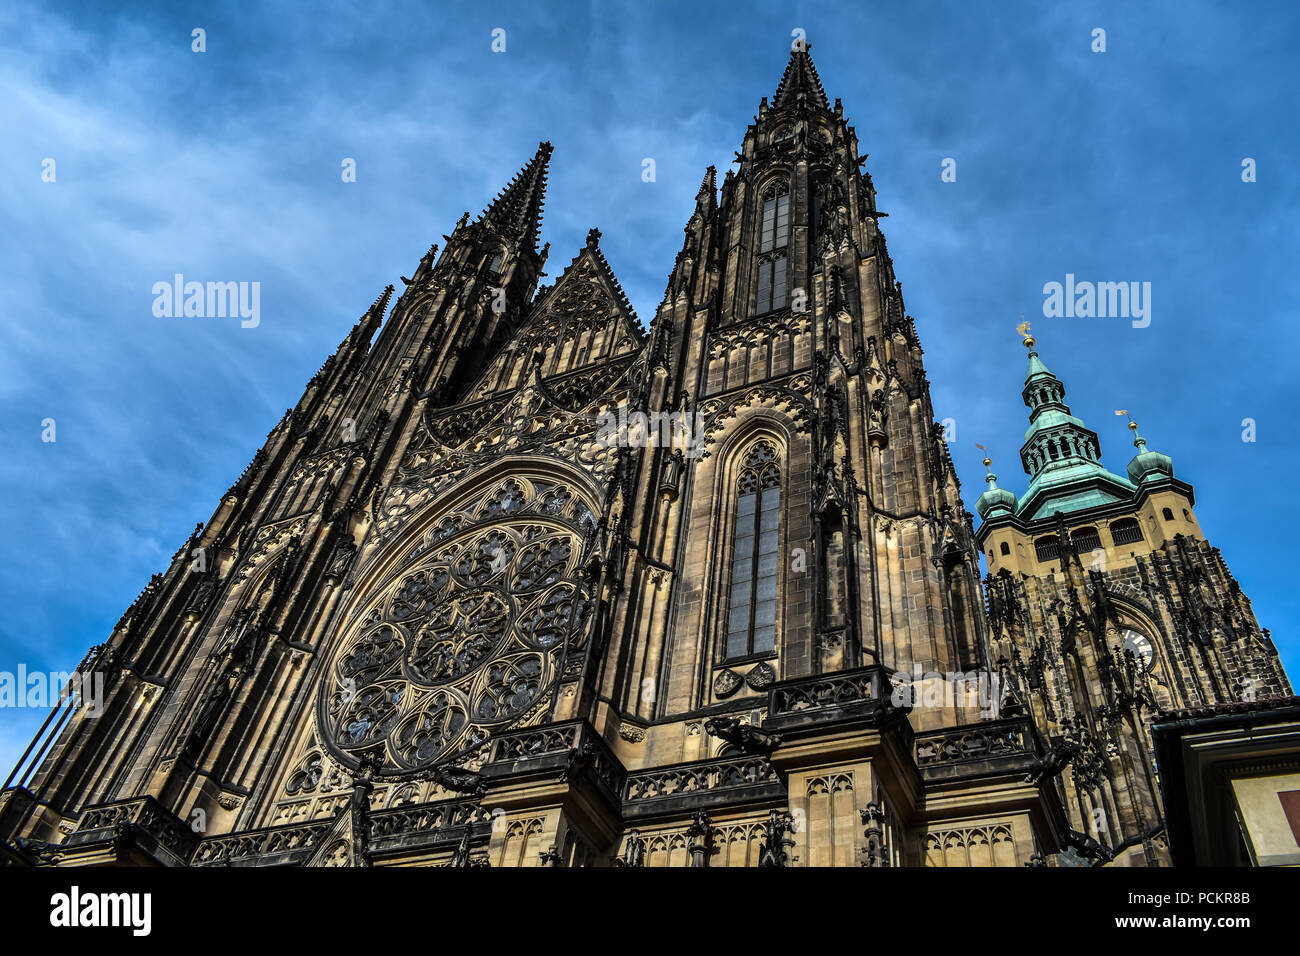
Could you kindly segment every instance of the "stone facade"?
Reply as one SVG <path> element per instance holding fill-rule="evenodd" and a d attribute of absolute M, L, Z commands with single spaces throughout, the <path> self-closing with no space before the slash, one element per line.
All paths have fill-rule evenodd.
<path fill-rule="evenodd" d="M 1178 541 L 1132 569 L 1164 597 L 1122 606 L 1073 564 L 1065 576 L 1011 577 L 995 566 L 986 618 L 974 531 L 931 403 L 915 321 L 906 312 L 855 133 L 801 48 L 745 135 L 736 172 L 705 174 L 661 305 L 644 333 L 601 250 L 596 229 L 553 286 L 537 288 L 550 247 L 538 247 L 550 146 L 546 143 L 476 221 L 466 216 L 420 262 L 396 302 L 388 287 L 315 376 L 234 486 L 83 665 L 107 677 L 104 715 L 65 714 L 0 806 L 7 861 L 67 865 L 143 861 L 166 865 L 1019 866 L 1053 861 L 1064 847 L 1087 847 L 1078 761 L 1057 739 L 1082 708 L 1064 703 L 1070 667 L 1083 668 L 1089 688 L 1105 685 L 1104 645 L 1058 637 L 1132 613 L 1163 621 L 1202 598 L 1236 607 L 1242 643 L 1218 671 L 1191 665 L 1167 675 L 1171 702 L 1211 699 L 1258 662 L 1253 616 L 1203 542 Z M 1159 818 L 1149 778 L 1109 791 L 1124 839 Z M 1005 711 L 993 684 L 1001 657 L 1020 697 Z M 1140 766 L 1142 737 L 1125 742 L 1126 767 Z M 1055 641 L 1049 661 L 1030 631 Z"/>

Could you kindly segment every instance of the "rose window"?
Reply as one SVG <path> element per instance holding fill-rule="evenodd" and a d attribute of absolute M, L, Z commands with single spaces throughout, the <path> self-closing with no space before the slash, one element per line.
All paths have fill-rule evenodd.
<path fill-rule="evenodd" d="M 318 709 L 323 735 L 337 754 L 352 763 L 364 752 L 382 755 L 382 772 L 390 774 L 427 768 L 462 756 L 546 703 L 564 663 L 582 651 L 590 618 L 591 600 L 578 568 L 584 530 L 592 520 L 589 509 L 565 486 L 512 478 L 456 513 L 440 517 L 430 545 L 362 607 L 350 632 L 332 661 Z"/>

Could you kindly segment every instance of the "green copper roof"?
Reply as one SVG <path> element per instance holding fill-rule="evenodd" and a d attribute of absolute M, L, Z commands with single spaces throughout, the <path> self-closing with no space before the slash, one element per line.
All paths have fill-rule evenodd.
<path fill-rule="evenodd" d="M 991 463 L 985 458 L 987 473 L 985 479 L 989 487 L 976 502 L 977 511 L 982 519 L 987 518 L 990 514 L 1004 512 L 1009 514 L 1015 512 L 1017 501 L 1015 494 L 1008 490 L 998 488 L 996 481 L 997 477 L 991 470 Z"/>
<path fill-rule="evenodd" d="M 1050 464 L 1036 475 L 1017 505 L 1016 514 L 1028 520 L 1049 516 L 1057 512 L 1068 513 L 1133 498 L 1137 487 L 1131 482 L 1108 471 L 1099 464 L 1084 461 L 1068 462 L 1063 461 Z"/>
<path fill-rule="evenodd" d="M 1017 499 L 1012 492 L 998 487 L 989 460 L 985 458 L 989 488 L 977 500 L 976 508 L 984 525 L 1013 517 L 1019 521 L 1034 522 L 1050 518 L 1059 512 L 1064 515 L 1136 501 L 1145 483 L 1174 477 L 1171 457 L 1147 449 L 1134 421 L 1129 423 L 1138 453 L 1127 466 L 1127 477 L 1110 472 L 1102 464 L 1099 438 L 1065 403 L 1065 385 L 1044 365 L 1034 347 L 1034 339 L 1026 334 L 1024 343 L 1029 350 L 1028 370 L 1021 396 L 1030 411 L 1030 422 L 1020 451 L 1022 464 L 1031 481 L 1025 493 Z"/>
<path fill-rule="evenodd" d="M 1025 433 L 1024 437 L 1026 441 L 1037 432 L 1064 425 L 1069 425 L 1079 429 L 1086 429 L 1085 423 L 1080 419 L 1068 413 L 1054 408 L 1041 411 L 1034 418 L 1029 428 Z"/>
<path fill-rule="evenodd" d="M 982 520 L 1013 514 L 1030 522 L 1060 512 L 1066 514 L 1134 499 L 1141 479 L 1150 474 L 1173 474 L 1166 456 L 1148 452 L 1134 459 L 1127 478 L 1109 471 L 1102 465 L 1099 437 L 1065 404 L 1065 386 L 1043 363 L 1030 336 L 1024 340 L 1029 351 L 1027 372 L 1022 397 L 1031 414 L 1021 450 L 1022 465 L 1032 479 L 1027 490 L 1017 501 L 1009 491 L 998 488 L 991 472 L 986 478 L 991 487 L 976 502 Z"/>
<path fill-rule="evenodd" d="M 1055 378 L 1042 362 L 1037 352 L 1031 350 L 1029 354 L 1029 364 L 1026 385 L 1037 377 L 1048 377 Z"/>
<path fill-rule="evenodd" d="M 1136 484 L 1159 477 L 1173 475 L 1172 457 L 1159 452 L 1146 450 L 1146 441 L 1138 434 L 1136 422 L 1130 422 L 1129 426 L 1134 432 L 1134 444 L 1139 453 L 1128 463 L 1127 470 L 1130 480 Z"/>

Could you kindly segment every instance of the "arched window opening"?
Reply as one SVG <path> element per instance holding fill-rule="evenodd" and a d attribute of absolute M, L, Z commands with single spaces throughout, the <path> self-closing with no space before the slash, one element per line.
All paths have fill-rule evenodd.
<path fill-rule="evenodd" d="M 1111 523 L 1110 532 L 1114 545 L 1120 545 L 1142 542 L 1144 540 L 1140 524 L 1136 519 L 1124 518 Z"/>
<path fill-rule="evenodd" d="M 1174 515 L 1172 509 L 1164 507 L 1162 513 L 1164 520 L 1170 521 L 1174 520 Z"/>
<path fill-rule="evenodd" d="M 1010 551 L 1009 543 L 1004 541 L 1000 546 L 1000 554 L 1003 556 L 1009 556 L 1011 552 Z"/>
<path fill-rule="evenodd" d="M 1035 540 L 1034 544 L 1037 558 L 1038 561 L 1048 561 L 1056 559 L 1059 554 L 1059 542 L 1055 536 L 1045 536 Z"/>
<path fill-rule="evenodd" d="M 1071 534 L 1071 540 L 1076 552 L 1081 555 L 1085 555 L 1102 548 L 1101 540 L 1096 527 L 1084 527 L 1074 530 Z"/>
<path fill-rule="evenodd" d="M 770 652 L 775 649 L 777 578 L 780 565 L 779 556 L 780 474 L 775 447 L 769 441 L 759 441 L 746 455 L 738 481 L 731 567 L 726 644 L 726 658 L 732 659 Z"/>

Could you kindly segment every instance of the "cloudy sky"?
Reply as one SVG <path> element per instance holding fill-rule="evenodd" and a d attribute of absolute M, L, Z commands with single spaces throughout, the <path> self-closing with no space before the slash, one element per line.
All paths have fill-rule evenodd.
<path fill-rule="evenodd" d="M 1300 288 L 1296 231 L 1300 9 L 1293 4 L 1083 3 L 1067 14 L 1040 3 L 535 3 L 298 5 L 40 4 L 18 1 L 0 7 L 0 295 L 1 517 L 8 554 L 0 566 L 0 671 L 72 669 L 212 508 L 313 373 L 385 284 L 398 281 L 467 209 L 477 213 L 545 138 L 555 143 L 544 229 L 557 275 L 593 226 L 643 322 L 654 314 L 706 165 L 725 169 L 762 97 L 775 91 L 795 28 L 805 30 L 828 95 L 841 98 L 869 159 L 909 312 L 917 318 L 938 415 L 956 422 L 953 446 L 969 508 L 982 488 L 977 441 L 989 447 L 1005 487 L 1024 491 L 1017 455 L 1027 416 L 1018 396 L 1025 363 L 1013 326 L 1030 318 L 1045 362 L 1065 380 L 1073 409 L 1101 434 L 1106 464 L 1120 472 L 1133 451 L 1117 408 L 1127 408 L 1197 491 L 1199 517 L 1276 639 L 1293 674 L 1300 674 L 1300 611 L 1285 518 L 1296 483 L 1294 316 Z M 178 273 L 197 279 L 261 282 L 261 324 L 154 317 L 152 286 Z M 1043 318 L 1043 283 L 1078 279 L 1152 283 L 1152 320 Z M 0 769 L 5 773 L 44 714 L 0 710 Z M 957 182 L 940 181 L 944 158 L 956 159 Z M 641 181 L 643 158 L 656 159 L 657 182 Z M 357 182 L 341 182 L 343 159 L 356 160 Z M 206 30 L 206 53 L 192 52 L 192 29 Z M 1257 182 L 1242 182 L 1244 158 L 1256 161 Z M 43 419 L 55 419 L 56 442 L 42 442 Z M 1094 29 L 1105 29 L 1106 52 L 1092 52 Z M 505 30 L 505 53 L 491 51 L 496 28 Z M 1256 441 L 1241 440 L 1246 418 L 1255 421 Z"/>

